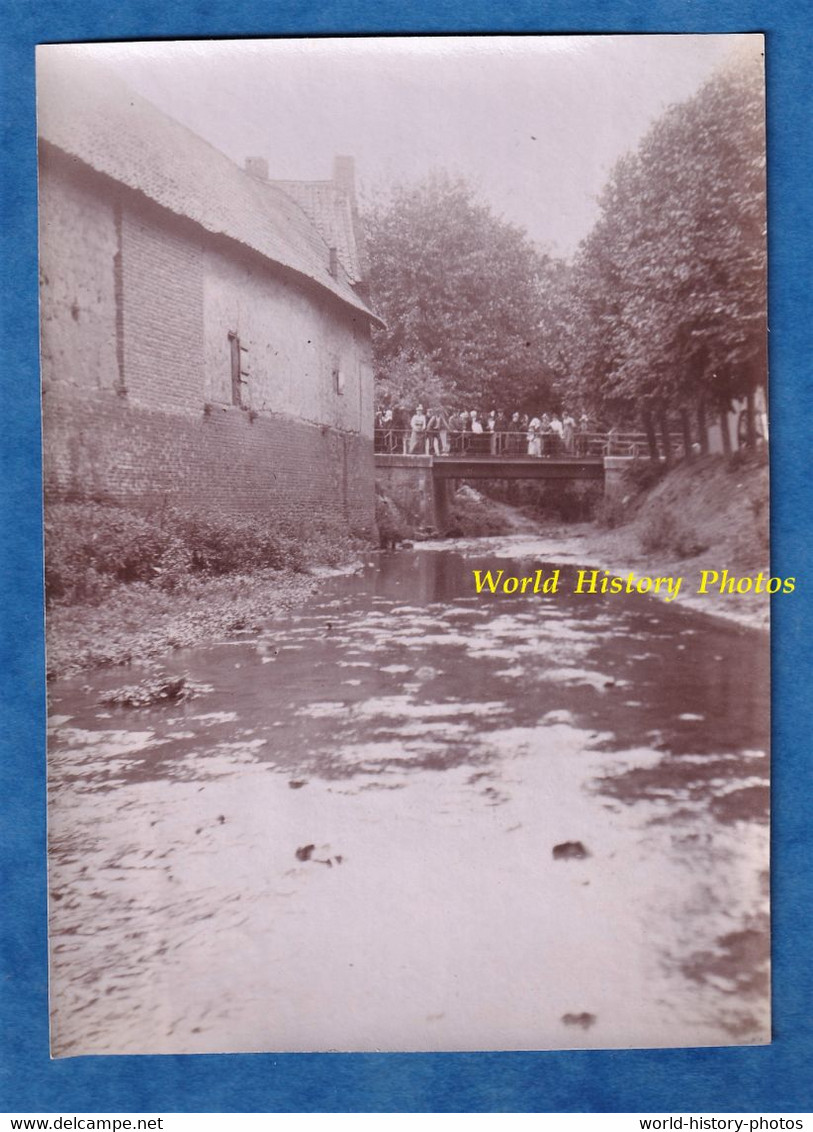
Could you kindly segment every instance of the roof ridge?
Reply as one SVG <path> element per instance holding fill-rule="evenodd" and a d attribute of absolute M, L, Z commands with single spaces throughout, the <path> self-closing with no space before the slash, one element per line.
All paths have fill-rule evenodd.
<path fill-rule="evenodd" d="M 38 130 L 42 139 L 93 169 L 141 193 L 174 214 L 185 217 L 207 231 L 222 234 L 251 249 L 273 263 L 291 269 L 375 321 L 379 320 L 352 286 L 352 275 L 345 263 L 341 274 L 332 274 L 328 242 L 313 217 L 280 185 L 251 176 L 226 154 L 128 86 L 113 70 L 95 60 L 55 58 L 49 51 L 48 56 L 38 55 L 37 82 Z"/>

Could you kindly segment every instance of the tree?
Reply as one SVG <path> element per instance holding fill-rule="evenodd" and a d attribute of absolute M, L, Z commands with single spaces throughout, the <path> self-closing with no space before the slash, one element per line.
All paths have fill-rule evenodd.
<path fill-rule="evenodd" d="M 709 404 L 726 413 L 732 398 L 752 397 L 755 386 L 765 381 L 765 273 L 764 116 L 760 68 L 742 61 L 715 75 L 691 100 L 669 109 L 647 134 L 636 153 L 619 160 L 602 195 L 600 219 L 582 245 L 567 279 L 569 301 L 578 332 L 572 336 L 569 358 L 577 387 L 595 403 L 622 412 L 656 413 Z"/>
<path fill-rule="evenodd" d="M 376 394 L 378 403 L 389 406 L 403 405 L 414 408 L 421 402 L 428 409 L 445 404 L 447 397 L 447 390 L 440 378 L 425 359 L 408 360 L 400 353 L 376 374 Z"/>
<path fill-rule="evenodd" d="M 369 257 L 371 299 L 387 326 L 373 336 L 376 373 L 382 390 L 407 389 L 420 396 L 422 373 L 427 386 L 436 378 L 447 399 L 465 405 L 513 405 L 542 394 L 549 380 L 540 325 L 542 297 L 551 265 L 519 228 L 496 217 L 463 181 L 435 174 L 419 185 L 397 188 L 389 199 L 366 212 L 365 222 Z"/>

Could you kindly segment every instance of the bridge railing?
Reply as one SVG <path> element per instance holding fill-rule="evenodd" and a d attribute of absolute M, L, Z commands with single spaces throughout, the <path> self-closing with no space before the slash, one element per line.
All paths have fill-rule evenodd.
<path fill-rule="evenodd" d="M 492 458 L 496 457 L 515 458 L 526 456 L 580 456 L 590 454 L 600 454 L 599 449 L 606 440 L 606 434 L 576 433 L 567 445 L 556 433 L 538 434 L 538 451 L 530 449 L 532 444 L 527 430 L 474 433 L 470 431 L 449 430 L 448 431 L 415 433 L 410 429 L 383 428 L 375 429 L 375 449 L 377 453 L 413 455 L 458 456 Z"/>
<path fill-rule="evenodd" d="M 648 457 L 650 453 L 649 442 L 645 433 L 637 432 L 612 432 L 605 434 L 606 448 L 603 454 L 608 455 L 635 457 Z M 671 456 L 679 458 L 685 455 L 685 441 L 682 433 L 669 433 L 669 451 Z M 659 435 L 657 441 L 659 455 L 663 457 L 664 451 L 663 438 Z"/>
<path fill-rule="evenodd" d="M 575 432 L 567 442 L 555 432 L 533 434 L 526 430 L 503 430 L 493 433 L 450 430 L 416 433 L 410 428 L 398 429 L 385 427 L 375 428 L 374 443 L 376 453 L 396 455 L 425 455 L 473 458 L 498 458 L 515 459 L 524 457 L 555 458 L 577 458 L 612 455 L 638 458 L 650 455 L 646 434 L 635 432 Z M 670 441 L 672 455 L 683 455 L 683 434 L 671 434 Z"/>

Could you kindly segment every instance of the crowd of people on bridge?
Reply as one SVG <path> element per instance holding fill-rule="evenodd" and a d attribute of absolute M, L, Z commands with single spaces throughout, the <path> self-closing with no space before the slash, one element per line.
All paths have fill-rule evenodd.
<path fill-rule="evenodd" d="M 443 407 L 425 408 L 420 403 L 412 413 L 403 405 L 378 408 L 375 417 L 375 450 L 382 453 L 443 456 L 452 455 L 476 455 L 548 457 L 561 454 L 576 456 L 587 454 L 592 423 L 584 411 L 577 417 L 565 408 L 561 414 L 544 412 L 534 415 L 517 411 L 509 414 L 497 409 L 485 413 L 478 410 L 447 412 Z"/>

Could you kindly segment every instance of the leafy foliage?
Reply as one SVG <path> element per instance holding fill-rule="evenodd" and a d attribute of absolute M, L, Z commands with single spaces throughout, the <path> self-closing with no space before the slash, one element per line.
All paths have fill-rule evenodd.
<path fill-rule="evenodd" d="M 348 557 L 350 543 L 339 520 L 309 529 L 304 536 L 301 529 L 272 520 L 172 510 L 148 514 L 113 505 L 94 502 L 58 502 L 46 507 L 45 532 L 45 560 L 46 590 L 49 602 L 96 604 L 106 598 L 119 583 L 146 582 L 168 592 L 184 590 L 194 575 L 215 576 L 268 569 L 302 571 L 310 561 L 334 565 Z"/>
<path fill-rule="evenodd" d="M 384 364 L 377 374 L 376 387 L 376 394 L 378 402 L 391 406 L 400 405 L 414 407 L 421 402 L 427 408 L 446 404 L 449 391 L 426 359 L 421 358 L 410 361 L 403 355 L 399 355 Z"/>
<path fill-rule="evenodd" d="M 601 216 L 562 281 L 557 303 L 569 316 L 558 336 L 561 375 L 565 386 L 614 418 L 640 410 L 684 407 L 702 400 L 721 409 L 734 397 L 744 397 L 765 379 L 765 271 L 764 111 L 760 68 L 742 60 L 711 78 L 690 101 L 671 107 L 643 139 L 638 151 L 619 160 L 600 200 Z"/>
<path fill-rule="evenodd" d="M 377 486 L 376 491 L 376 523 L 379 533 L 380 547 L 387 549 L 393 549 L 410 535 L 414 534 L 414 530 L 407 517 L 400 510 L 394 500 L 387 496 Z"/>
<path fill-rule="evenodd" d="M 670 553 L 681 559 L 695 557 L 708 548 L 708 544 L 702 541 L 680 515 L 669 509 L 664 509 L 652 516 L 651 520 L 642 529 L 639 537 L 642 550 L 646 553 Z"/>
<path fill-rule="evenodd" d="M 508 533 L 510 529 L 506 521 L 504 509 L 484 495 L 469 488 L 465 488 L 455 493 L 449 507 L 446 533 L 454 537 L 489 537 L 502 535 Z"/>
<path fill-rule="evenodd" d="M 396 400 L 455 400 L 460 404 L 500 406 L 508 395 L 513 405 L 538 393 L 548 380 L 541 329 L 542 298 L 553 267 L 520 229 L 495 216 L 464 182 L 436 174 L 417 186 L 397 188 L 388 200 L 370 209 L 366 218 L 372 300 L 388 327 L 376 333 L 374 343 L 377 376 L 382 393 Z"/>
<path fill-rule="evenodd" d="M 130 582 L 150 579 L 171 542 L 170 533 L 141 515 L 100 503 L 58 503 L 45 508 L 45 567 L 46 589 L 49 600 L 100 601 L 115 582 Z"/>
<path fill-rule="evenodd" d="M 665 111 L 635 151 L 619 159 L 601 196 L 599 218 L 571 264 L 551 260 L 536 249 L 521 230 L 493 215 L 464 182 L 437 175 L 419 185 L 400 188 L 367 213 L 372 298 L 387 324 L 374 341 L 379 394 L 391 403 L 454 401 L 461 406 L 528 407 L 567 400 L 611 421 L 628 421 L 701 405 L 718 412 L 764 383 L 766 355 L 766 285 L 764 115 L 761 60 L 741 57 L 713 76 L 694 97 Z"/>

